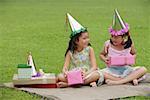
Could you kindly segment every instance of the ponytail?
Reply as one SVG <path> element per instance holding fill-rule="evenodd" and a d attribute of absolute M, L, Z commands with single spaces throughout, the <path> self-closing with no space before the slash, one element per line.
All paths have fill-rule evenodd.
<path fill-rule="evenodd" d="M 129 31 L 126 33 L 125 32 L 125 36 L 128 36 L 128 38 L 126 42 L 124 44 L 124 49 L 126 49 L 130 47 L 131 47 L 132 43 L 132 40 L 130 36 Z"/>

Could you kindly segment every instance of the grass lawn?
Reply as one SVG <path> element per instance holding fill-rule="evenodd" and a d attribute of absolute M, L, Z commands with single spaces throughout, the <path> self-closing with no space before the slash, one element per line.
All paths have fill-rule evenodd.
<path fill-rule="evenodd" d="M 150 73 L 150 57 L 150 14 L 149 10 L 150 0 L 103 0 L 0 0 L 0 83 L 8 82 L 12 81 L 12 77 L 14 73 L 17 73 L 17 64 L 22 63 L 26 63 L 27 56 L 27 52 L 31 51 L 35 61 L 38 69 L 41 68 L 46 72 L 52 72 L 57 73 L 61 72 L 63 64 L 64 58 L 64 54 L 68 44 L 70 32 L 69 26 L 68 28 L 68 32 L 66 32 L 65 17 L 65 13 L 69 12 L 81 23 L 86 27 L 87 27 L 90 34 L 90 38 L 93 49 L 94 48 L 98 66 L 101 68 L 104 68 L 104 64 L 99 58 L 99 53 L 103 46 L 104 41 L 110 38 L 109 37 L 108 29 L 111 24 L 113 12 L 115 8 L 118 8 L 124 20 L 130 24 L 130 30 L 133 41 L 134 41 L 137 52 L 137 60 L 136 65 L 146 66 Z M 27 100 L 40 99 L 40 97 L 30 95 L 26 93 L 10 89 L 0 88 L 0 100 Z M 146 99 L 146 97 L 136 97 L 131 99 L 137 100 Z"/>

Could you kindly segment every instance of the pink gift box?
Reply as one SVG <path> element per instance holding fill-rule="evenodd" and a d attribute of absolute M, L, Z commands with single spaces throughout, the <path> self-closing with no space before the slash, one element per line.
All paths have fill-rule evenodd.
<path fill-rule="evenodd" d="M 74 85 L 79 84 L 83 84 L 83 80 L 81 70 L 72 70 L 74 71 L 69 71 L 67 74 L 68 85 Z"/>
<path fill-rule="evenodd" d="M 113 66 L 126 65 L 131 65 L 135 64 L 135 57 L 131 55 L 127 56 L 113 56 L 109 58 L 109 62 L 108 66 Z"/>

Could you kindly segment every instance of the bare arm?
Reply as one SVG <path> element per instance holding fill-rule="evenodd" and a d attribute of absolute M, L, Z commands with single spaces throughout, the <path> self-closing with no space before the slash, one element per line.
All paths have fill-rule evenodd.
<path fill-rule="evenodd" d="M 63 68 L 62 72 L 64 73 L 68 71 L 68 67 L 70 63 L 70 51 L 68 51 L 68 53 L 66 55 Z"/>
<path fill-rule="evenodd" d="M 91 68 L 88 72 L 85 73 L 85 76 L 96 70 L 97 70 L 96 58 L 95 57 L 94 51 L 92 47 L 90 47 L 90 52 L 89 57 L 90 55 Z"/>
<path fill-rule="evenodd" d="M 131 46 L 131 51 L 130 52 L 134 57 L 136 60 L 136 51 L 133 43 Z"/>
<path fill-rule="evenodd" d="M 90 49 L 90 55 L 89 53 L 90 58 L 91 66 L 93 70 L 96 70 L 97 68 L 96 60 L 93 48 L 91 46 Z"/>
<path fill-rule="evenodd" d="M 107 50 L 108 52 L 108 47 L 104 46 L 102 50 L 103 51 L 101 51 L 99 56 L 101 60 L 105 62 L 107 65 L 108 61 L 108 58 L 106 57 L 108 53 Z"/>
<path fill-rule="evenodd" d="M 131 52 L 129 52 L 133 55 L 136 55 L 136 51 L 133 43 L 131 46 Z"/>

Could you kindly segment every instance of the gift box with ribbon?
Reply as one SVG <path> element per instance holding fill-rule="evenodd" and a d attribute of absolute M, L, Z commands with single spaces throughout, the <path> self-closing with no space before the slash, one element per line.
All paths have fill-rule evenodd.
<path fill-rule="evenodd" d="M 135 57 L 131 55 L 127 56 L 115 56 L 109 57 L 109 62 L 108 66 L 118 66 L 127 65 L 131 65 L 135 64 Z"/>
<path fill-rule="evenodd" d="M 71 70 L 73 71 L 69 71 L 67 74 L 68 85 L 72 85 L 83 84 L 84 82 L 83 81 L 82 74 L 81 70 Z"/>

